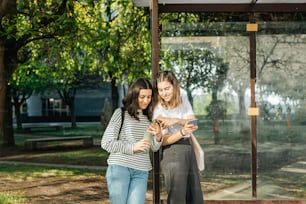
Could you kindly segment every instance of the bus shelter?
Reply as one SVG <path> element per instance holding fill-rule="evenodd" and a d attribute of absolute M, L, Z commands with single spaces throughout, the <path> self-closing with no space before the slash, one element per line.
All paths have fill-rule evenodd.
<path fill-rule="evenodd" d="M 211 53 L 215 58 L 210 62 L 214 67 L 217 59 L 226 67 L 226 74 L 219 86 L 211 86 L 199 88 L 190 94 L 193 100 L 193 106 L 206 130 L 199 133 L 200 142 L 205 152 L 206 170 L 202 174 L 204 198 L 209 203 L 254 203 L 260 201 L 264 203 L 303 203 L 306 199 L 305 183 L 306 167 L 305 147 L 306 103 L 305 91 L 306 61 L 305 57 L 306 45 L 306 0 L 150 0 L 133 0 L 134 6 L 145 7 L 150 7 L 151 15 L 152 57 L 152 75 L 153 79 L 161 68 L 166 69 L 169 64 L 179 70 L 184 70 L 190 73 L 192 69 L 188 69 L 188 60 L 180 64 L 177 56 L 185 50 L 189 50 L 194 59 L 202 53 Z M 163 188 L 159 170 L 159 153 L 154 153 L 153 194 L 153 203 L 160 203 L 163 198 Z M 161 16 L 166 14 L 177 14 L 178 18 L 174 21 L 160 22 Z M 212 107 L 214 103 L 227 114 L 212 114 L 207 107 Z M 198 14 L 197 20 L 193 22 L 181 20 L 188 14 Z M 204 65 L 199 65 L 193 62 L 193 70 L 201 69 Z M 218 75 L 212 75 L 207 81 L 213 81 Z M 165 56 L 174 56 L 171 63 Z"/>

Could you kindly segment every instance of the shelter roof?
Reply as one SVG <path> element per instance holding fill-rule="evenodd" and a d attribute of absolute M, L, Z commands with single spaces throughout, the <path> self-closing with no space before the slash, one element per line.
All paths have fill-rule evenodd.
<path fill-rule="evenodd" d="M 158 0 L 159 12 L 291 12 L 306 11 L 306 0 Z M 134 5 L 140 7 L 149 7 L 150 4 L 150 0 L 133 0 Z"/>

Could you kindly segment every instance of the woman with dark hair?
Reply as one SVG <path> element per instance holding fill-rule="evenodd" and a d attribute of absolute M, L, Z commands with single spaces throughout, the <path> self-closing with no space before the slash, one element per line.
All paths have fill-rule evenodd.
<path fill-rule="evenodd" d="M 198 125 L 188 124 L 189 120 L 196 119 L 191 105 L 186 97 L 181 96 L 179 83 L 172 71 L 165 71 L 158 74 L 155 85 L 157 93 L 158 93 L 156 106 L 154 108 L 153 118 L 159 120 L 162 128 L 163 128 L 163 142 L 161 164 L 161 172 L 164 176 L 167 193 L 167 204 L 203 204 L 203 194 L 201 188 L 198 168 L 194 151 L 190 142 L 190 136 L 194 131 L 198 129 Z"/>
<path fill-rule="evenodd" d="M 162 143 L 162 138 L 161 129 L 158 124 L 152 122 L 152 105 L 153 89 L 149 80 L 140 78 L 133 83 L 129 89 L 127 94 L 123 99 L 123 109 L 119 108 L 115 110 L 101 140 L 101 147 L 110 153 L 108 160 L 107 159 L 108 165 L 106 176 L 109 194 L 109 199 L 111 204 L 144 204 L 147 187 L 148 173 L 152 168 L 148 149 L 151 147 L 152 151 L 157 151 L 160 147 Z M 145 132 L 150 132 L 153 136 L 152 140 L 144 139 Z M 121 114 L 123 110 L 124 118 Z"/>

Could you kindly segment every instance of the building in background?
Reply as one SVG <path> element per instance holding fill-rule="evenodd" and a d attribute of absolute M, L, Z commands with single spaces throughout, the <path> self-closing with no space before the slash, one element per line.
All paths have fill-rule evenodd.
<path fill-rule="evenodd" d="M 70 115 L 69 108 L 60 97 L 58 93 L 55 91 L 47 94 L 41 95 L 37 95 L 33 94 L 26 102 L 21 108 L 22 118 L 22 123 L 33 122 L 67 122 L 71 120 Z M 81 89 L 77 91 L 75 98 L 75 109 L 76 117 L 78 122 L 89 121 L 100 121 L 101 119 L 102 109 L 104 105 L 104 102 L 108 100 L 110 104 L 112 104 L 111 97 L 111 84 L 105 84 L 99 88 L 93 89 Z M 123 86 L 118 86 L 119 92 L 119 102 L 118 106 L 121 106 L 121 100 L 125 92 Z"/>

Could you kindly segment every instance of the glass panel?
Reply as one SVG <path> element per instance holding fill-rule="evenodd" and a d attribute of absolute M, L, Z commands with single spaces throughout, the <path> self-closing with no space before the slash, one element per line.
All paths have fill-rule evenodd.
<path fill-rule="evenodd" d="M 205 200 L 238 199 L 252 199 L 251 176 L 251 155 L 250 132 L 250 119 L 246 114 L 250 99 L 249 90 L 249 80 L 250 76 L 249 69 L 249 38 L 245 30 L 245 23 L 225 23 L 220 23 L 199 24 L 189 23 L 167 23 L 163 24 L 161 58 L 161 69 L 173 69 L 180 81 L 182 88 L 182 93 L 188 96 L 193 105 L 196 116 L 200 119 L 199 128 L 195 134 L 199 141 L 205 152 L 205 164 L 206 168 L 201 174 L 201 181 L 203 194 Z M 166 196 L 163 185 L 161 197 L 163 200 Z M 217 33 L 223 33 L 217 36 Z"/>
<path fill-rule="evenodd" d="M 262 31 L 257 36 L 257 77 L 256 96 L 257 104 L 260 109 L 260 116 L 258 117 L 257 130 L 258 162 L 258 199 L 305 199 L 306 197 L 306 127 L 306 121 L 305 117 L 306 109 L 305 96 L 306 84 L 305 80 L 306 72 L 305 66 L 306 62 L 305 54 L 306 48 L 305 22 L 276 22 L 272 24 L 258 24 Z M 264 34 L 272 30 L 276 33 L 286 33 L 284 34 Z"/>

